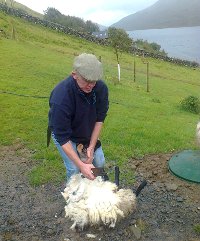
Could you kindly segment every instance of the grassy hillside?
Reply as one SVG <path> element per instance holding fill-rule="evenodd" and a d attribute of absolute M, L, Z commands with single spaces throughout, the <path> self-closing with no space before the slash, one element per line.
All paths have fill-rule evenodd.
<path fill-rule="evenodd" d="M 24 11 L 28 14 L 32 16 L 37 17 L 41 19 L 43 19 L 43 15 L 29 8 L 22 4 L 17 2 L 17 1 L 6 0 L 6 4 L 10 7 L 11 7 L 23 10 Z M 0 4 L 1 3 L 5 4 L 5 0 L 0 0 Z"/>
<path fill-rule="evenodd" d="M 62 181 L 65 175 L 65 170 L 61 159 L 52 143 L 47 150 L 46 145 L 46 134 L 48 107 L 48 97 L 51 91 L 58 82 L 70 74 L 74 56 L 83 52 L 93 53 L 97 56 L 101 56 L 104 69 L 104 79 L 109 88 L 110 96 L 110 108 L 101 137 L 107 162 L 112 165 L 117 164 L 121 166 L 122 178 L 129 175 L 126 163 L 132 156 L 137 157 L 149 153 L 162 153 L 174 150 L 192 149 L 196 148 L 195 141 L 195 129 L 199 116 L 194 114 L 182 111 L 179 107 L 180 100 L 190 95 L 200 97 L 200 70 L 178 66 L 153 59 L 148 59 L 150 68 L 150 92 L 146 93 L 146 66 L 139 57 L 135 57 L 136 65 L 136 83 L 133 78 L 133 65 L 134 57 L 124 53 L 121 58 L 121 82 L 117 84 L 117 69 L 115 57 L 112 49 L 108 47 L 103 47 L 87 41 L 69 36 L 29 23 L 17 18 L 12 18 L 0 12 L 0 24 L 1 28 L 0 37 L 0 74 L 1 128 L 0 140 L 2 145 L 15 145 L 20 142 L 27 148 L 33 151 L 33 162 L 35 166 L 30 172 L 29 176 L 32 184 L 36 185 L 50 181 Z M 15 29 L 15 39 L 11 39 L 13 25 Z M 6 94 L 5 91 L 14 93 L 19 95 Z M 33 98 L 38 96 L 43 98 Z"/>

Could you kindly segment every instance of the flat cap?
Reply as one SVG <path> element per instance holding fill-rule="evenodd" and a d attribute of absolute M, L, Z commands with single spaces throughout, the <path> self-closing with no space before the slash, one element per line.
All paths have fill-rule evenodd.
<path fill-rule="evenodd" d="M 96 81 L 101 79 L 103 75 L 103 71 L 102 64 L 96 57 L 96 56 L 92 54 L 82 53 L 74 59 L 73 70 L 78 72 L 83 78 L 89 81 Z"/>

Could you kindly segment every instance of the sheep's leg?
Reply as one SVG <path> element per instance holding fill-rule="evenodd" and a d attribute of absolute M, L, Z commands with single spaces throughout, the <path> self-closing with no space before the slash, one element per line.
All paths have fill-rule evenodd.
<path fill-rule="evenodd" d="M 143 188 L 147 185 L 147 181 L 145 179 L 139 186 L 136 191 L 136 196 L 138 196 Z"/>
<path fill-rule="evenodd" d="M 70 228 L 70 229 L 75 230 L 77 223 L 75 221 Z"/>
<path fill-rule="evenodd" d="M 115 183 L 118 187 L 119 185 L 119 175 L 120 173 L 119 168 L 117 165 L 115 168 Z"/>

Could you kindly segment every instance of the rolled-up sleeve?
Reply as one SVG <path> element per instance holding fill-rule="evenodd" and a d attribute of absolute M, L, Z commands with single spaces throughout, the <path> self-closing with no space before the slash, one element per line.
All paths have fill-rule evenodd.
<path fill-rule="evenodd" d="M 104 85 L 106 84 L 102 85 L 100 91 L 98 92 L 97 105 L 97 122 L 104 122 L 105 119 L 109 108 L 108 91 L 108 89 L 106 85 Z"/>
<path fill-rule="evenodd" d="M 49 124 L 53 133 L 54 133 L 56 139 L 61 146 L 68 142 L 70 139 L 72 133 L 71 122 L 71 109 L 66 106 L 54 104 L 52 104 L 51 107 L 49 114 Z"/>

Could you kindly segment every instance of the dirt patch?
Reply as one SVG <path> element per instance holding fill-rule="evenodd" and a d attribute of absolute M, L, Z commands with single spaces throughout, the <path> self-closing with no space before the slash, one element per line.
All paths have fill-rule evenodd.
<path fill-rule="evenodd" d="M 128 164 L 136 173 L 136 180 L 135 189 L 143 179 L 147 180 L 148 184 L 138 198 L 137 210 L 126 219 L 117 224 L 116 229 L 109 229 L 104 227 L 96 228 L 90 228 L 81 232 L 69 230 L 71 223 L 64 216 L 64 210 L 65 202 L 60 192 L 64 188 L 63 184 L 58 185 L 48 184 L 35 188 L 30 186 L 27 179 L 27 173 L 31 167 L 31 158 L 32 153 L 19 144 L 15 146 L 5 147 L 0 147 L 0 185 L 1 183 L 0 198 L 1 216 L 0 223 L 1 227 L 0 240 L 27 241 L 80 241 L 86 240 L 119 241 L 143 240 L 147 241 L 151 240 L 156 241 L 164 240 L 175 241 L 195 241 L 200 240 L 200 234 L 196 233 L 194 229 L 195 225 L 200 224 L 200 185 L 185 182 L 171 175 L 168 171 L 167 166 L 167 162 L 172 154 L 147 155 L 142 159 L 131 159 Z"/>
<path fill-rule="evenodd" d="M 200 207 L 200 184 L 197 184 L 190 182 L 185 181 L 178 178 L 170 173 L 168 169 L 168 162 L 172 156 L 174 154 L 172 153 L 168 154 L 163 154 L 149 155 L 145 156 L 142 160 L 133 159 L 129 162 L 129 166 L 134 170 L 136 170 L 137 174 L 144 177 L 144 178 L 148 180 L 149 183 L 155 186 L 158 192 L 167 189 L 165 190 L 172 191 L 176 191 L 176 194 L 179 195 L 188 202 L 194 203 L 198 203 Z"/>

